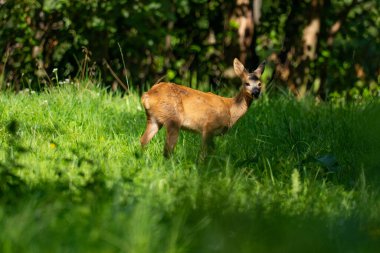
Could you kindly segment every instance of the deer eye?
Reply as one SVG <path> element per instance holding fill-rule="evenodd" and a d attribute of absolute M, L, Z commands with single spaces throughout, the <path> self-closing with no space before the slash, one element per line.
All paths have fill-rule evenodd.
<path fill-rule="evenodd" d="M 251 84 L 247 82 L 246 84 L 245 82 L 245 86 L 249 86 Z"/>

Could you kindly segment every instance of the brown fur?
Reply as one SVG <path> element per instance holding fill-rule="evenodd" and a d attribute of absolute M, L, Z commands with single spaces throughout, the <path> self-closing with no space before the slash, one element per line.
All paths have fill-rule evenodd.
<path fill-rule="evenodd" d="M 163 125 L 167 132 L 164 150 L 164 156 L 167 157 L 172 153 L 177 142 L 180 128 L 200 133 L 202 136 L 202 155 L 206 155 L 208 148 L 213 146 L 213 137 L 223 133 L 234 125 L 239 118 L 245 114 L 254 98 L 254 95 L 258 96 L 257 91 L 260 91 L 261 84 L 259 79 L 264 69 L 264 62 L 250 75 L 236 58 L 234 64 L 235 73 L 240 77 L 243 83 L 241 90 L 234 98 L 227 98 L 216 95 L 212 93 L 206 93 L 183 86 L 171 83 L 163 82 L 156 84 L 142 96 L 142 103 L 145 109 L 147 117 L 147 125 L 144 133 L 140 140 L 142 147 L 145 147 Z"/>

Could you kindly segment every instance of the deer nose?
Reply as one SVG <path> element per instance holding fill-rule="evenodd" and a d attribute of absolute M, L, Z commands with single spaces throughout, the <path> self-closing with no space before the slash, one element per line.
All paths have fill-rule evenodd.
<path fill-rule="evenodd" d="M 261 90 L 261 88 L 259 87 L 254 87 L 252 91 L 252 95 L 256 98 L 258 98 L 260 94 Z"/>

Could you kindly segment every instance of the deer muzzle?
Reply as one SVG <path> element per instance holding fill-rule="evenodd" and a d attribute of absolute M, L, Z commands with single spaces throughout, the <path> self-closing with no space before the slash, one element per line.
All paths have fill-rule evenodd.
<path fill-rule="evenodd" d="M 258 98 L 261 92 L 261 88 L 259 87 L 254 87 L 252 90 L 252 95 L 256 98 Z"/>

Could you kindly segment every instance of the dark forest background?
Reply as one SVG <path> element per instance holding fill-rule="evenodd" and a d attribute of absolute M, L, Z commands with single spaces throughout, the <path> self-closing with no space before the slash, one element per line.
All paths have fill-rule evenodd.
<path fill-rule="evenodd" d="M 209 89 L 217 89 L 228 82 L 233 75 L 231 69 L 233 58 L 237 57 L 250 69 L 254 68 L 259 62 L 266 59 L 268 66 L 265 77 L 272 87 L 287 88 L 300 97 L 308 93 L 324 98 L 338 94 L 348 97 L 378 95 L 380 75 L 380 5 L 378 0 L 277 0 L 270 1 L 254 0 L 163 0 L 157 1 L 109 0 L 0 0 L 0 89 L 40 89 L 66 80 L 85 79 L 96 80 L 104 86 L 125 90 L 132 88 L 141 91 L 161 79 L 195 87 L 207 84 Z"/>

